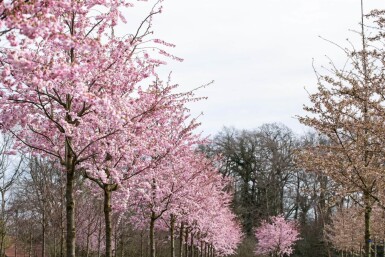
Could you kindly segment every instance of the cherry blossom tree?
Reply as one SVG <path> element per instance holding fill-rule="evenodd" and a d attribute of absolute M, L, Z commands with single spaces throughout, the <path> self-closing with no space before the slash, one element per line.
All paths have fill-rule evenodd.
<path fill-rule="evenodd" d="M 300 239 L 298 230 L 294 221 L 288 221 L 281 215 L 270 217 L 270 222 L 267 221 L 263 221 L 260 227 L 257 229 L 255 234 L 258 241 L 256 250 L 256 254 L 260 254 L 265 255 L 270 253 L 276 256 L 284 256 L 285 254 L 290 255 L 294 249 L 292 247 L 296 241 Z"/>
<path fill-rule="evenodd" d="M 329 73 L 322 74 L 316 73 L 318 80 L 318 91 L 310 95 L 311 104 L 304 107 L 308 114 L 299 118 L 300 122 L 312 128 L 327 138 L 328 144 L 313 146 L 304 148 L 297 164 L 309 171 L 315 171 L 328 177 L 339 186 L 338 194 L 342 196 L 350 195 L 355 197 L 355 201 L 362 203 L 364 207 L 364 228 L 362 232 L 365 236 L 365 256 L 370 257 L 371 253 L 372 234 L 371 227 L 373 206 L 381 201 L 383 192 L 379 188 L 385 187 L 383 178 L 385 171 L 383 164 L 384 156 L 384 121 L 385 117 L 384 104 L 384 72 L 383 51 L 379 51 L 383 46 L 382 37 L 367 38 L 364 26 L 364 16 L 362 15 L 360 38 L 362 42 L 360 49 L 340 47 L 346 56 L 346 65 L 341 69 L 331 62 Z M 374 19 L 378 19 L 380 25 L 384 21 L 378 13 L 373 13 Z M 375 35 L 377 30 L 373 30 Z"/>
<path fill-rule="evenodd" d="M 355 206 L 347 208 L 343 208 L 334 213 L 331 220 L 332 220 L 331 224 L 326 225 L 325 230 L 325 235 L 327 240 L 333 245 L 335 249 L 342 251 L 346 251 L 353 252 L 357 254 L 361 252 L 364 244 L 364 236 L 361 231 L 364 229 L 363 209 Z"/>
<path fill-rule="evenodd" d="M 145 148 L 140 146 L 138 151 L 126 150 L 134 145 L 126 143 L 134 141 L 137 146 L 142 143 L 133 140 L 142 128 L 157 130 L 143 122 L 143 116 L 157 107 L 159 98 L 164 92 L 168 93 L 176 87 L 161 87 L 154 69 L 165 62 L 152 58 L 145 49 L 140 49 L 145 37 L 150 34 L 152 16 L 160 12 L 160 8 L 154 8 L 133 33 L 122 37 L 115 36 L 114 29 L 118 24 L 127 22 L 122 13 L 124 9 L 133 6 L 127 1 L 89 1 L 76 2 L 72 1 L 35 1 L 31 2 L 17 1 L 2 5 L 3 19 L 1 25 L 10 45 L 1 49 L 1 75 L 2 83 L 0 104 L 1 108 L 0 115 L 3 129 L 10 132 L 18 141 L 15 147 L 32 153 L 50 157 L 59 161 L 66 173 L 67 256 L 75 256 L 74 181 L 76 174 L 87 172 L 89 176 L 103 181 L 110 188 L 110 181 L 117 183 L 121 176 L 118 169 L 111 165 L 118 163 L 129 165 L 132 156 L 153 156 L 140 151 Z M 149 145 L 155 137 L 141 137 L 144 145 Z M 148 39 L 151 43 L 173 46 L 158 39 Z M 145 83 L 139 84 L 151 76 L 155 82 L 151 84 Z M 160 54 L 173 57 L 161 49 Z M 156 120 L 165 119 L 155 116 L 151 116 Z M 183 105 L 172 105 L 177 108 Z M 177 113 L 177 109 L 172 110 Z"/>

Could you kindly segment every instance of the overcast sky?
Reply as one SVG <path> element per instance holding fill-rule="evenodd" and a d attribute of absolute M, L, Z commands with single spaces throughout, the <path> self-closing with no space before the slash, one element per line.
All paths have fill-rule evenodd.
<path fill-rule="evenodd" d="M 305 89 L 313 93 L 315 89 L 316 82 L 311 60 L 315 59 L 315 66 L 327 65 L 328 61 L 325 55 L 330 56 L 336 63 L 345 61 L 340 50 L 331 44 L 319 38 L 321 36 L 347 47 L 346 38 L 357 39 L 357 35 L 350 30 L 359 29 L 360 15 L 360 0 L 239 0 L 235 1 L 223 0 L 165 0 L 163 13 L 155 18 L 154 25 L 155 37 L 174 43 L 178 46 L 169 52 L 185 59 L 182 63 L 170 61 L 164 72 L 173 71 L 173 81 L 187 90 L 214 80 L 214 84 L 200 91 L 199 95 L 205 96 L 209 99 L 190 106 L 193 115 L 204 114 L 200 119 L 202 123 L 201 129 L 205 135 L 214 134 L 224 126 L 233 126 L 240 129 L 253 129 L 265 123 L 280 122 L 286 125 L 299 134 L 306 130 L 294 117 L 303 113 L 302 106 L 309 101 Z M 385 0 L 365 0 L 365 13 L 375 8 L 385 8 Z M 144 15 L 154 2 L 138 3 L 139 9 L 134 8 L 136 15 Z"/>

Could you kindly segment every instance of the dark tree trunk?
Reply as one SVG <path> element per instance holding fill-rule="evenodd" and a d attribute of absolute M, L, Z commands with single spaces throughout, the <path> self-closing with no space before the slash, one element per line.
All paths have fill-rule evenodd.
<path fill-rule="evenodd" d="M 175 247 L 174 232 L 175 222 L 175 218 L 173 214 L 171 214 L 170 217 L 170 242 L 171 246 L 170 244 L 171 250 L 171 257 L 175 257 Z"/>
<path fill-rule="evenodd" d="M 150 228 L 150 257 L 155 257 L 156 255 L 154 235 L 155 220 L 156 220 L 154 211 L 151 215 Z"/>
<path fill-rule="evenodd" d="M 191 257 L 194 257 L 194 235 L 195 234 L 191 233 L 191 238 L 190 242 L 191 246 L 190 245 L 191 254 L 190 252 Z"/>
<path fill-rule="evenodd" d="M 371 204 L 370 197 L 369 193 L 365 192 L 364 192 L 365 212 L 364 214 L 365 218 L 365 237 L 364 235 L 365 240 L 365 244 L 364 249 L 365 253 L 365 257 L 371 257 L 371 239 L 370 222 L 372 209 Z"/>
<path fill-rule="evenodd" d="M 42 221 L 42 257 L 45 257 L 46 239 L 46 226 L 45 209 L 45 203 L 43 199 L 43 204 Z"/>
<path fill-rule="evenodd" d="M 111 208 L 111 192 L 108 187 L 109 186 L 106 186 L 102 189 L 104 189 L 104 206 L 105 226 L 105 236 L 106 234 L 105 243 L 105 257 L 112 257 L 112 230 L 111 213 L 112 209 Z"/>
<path fill-rule="evenodd" d="M 179 241 L 179 247 L 180 245 L 179 252 L 179 257 L 183 257 L 183 236 L 184 228 L 184 224 L 185 223 L 181 222 L 180 232 Z"/>
<path fill-rule="evenodd" d="M 66 248 L 66 257 L 75 257 L 75 211 L 74 188 L 74 174 L 75 176 L 74 168 L 72 164 L 72 157 L 68 158 L 68 153 L 67 154 L 66 166 L 67 170 L 66 193 L 66 209 L 67 225 Z M 66 150 L 68 152 L 71 150 Z"/>
<path fill-rule="evenodd" d="M 143 232 L 141 232 L 141 238 L 140 253 L 140 257 L 143 257 Z"/>
<path fill-rule="evenodd" d="M 190 256 L 188 254 L 188 228 L 186 228 L 185 231 L 185 257 L 186 257 Z"/>

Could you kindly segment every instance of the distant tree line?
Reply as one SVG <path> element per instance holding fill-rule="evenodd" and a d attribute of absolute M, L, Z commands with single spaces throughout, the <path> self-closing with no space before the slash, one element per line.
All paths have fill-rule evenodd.
<path fill-rule="evenodd" d="M 260 224 L 264 220 L 271 216 L 282 214 L 288 219 L 295 219 L 299 225 L 302 239 L 298 242 L 294 256 L 328 256 L 332 250 L 330 243 L 325 239 L 324 230 L 325 226 L 329 221 L 333 210 L 338 203 L 334 202 L 333 183 L 329 178 L 320 174 L 310 173 L 299 167 L 296 163 L 296 154 L 301 147 L 327 143 L 326 139 L 311 132 L 298 136 L 285 125 L 273 123 L 274 124 L 265 124 L 254 130 L 241 130 L 233 128 L 225 128 L 215 136 L 210 147 L 205 149 L 208 154 L 219 154 L 222 158 L 219 163 L 221 172 L 224 176 L 234 178 L 230 190 L 234 192 L 232 206 L 241 221 L 246 237 L 238 252 L 238 256 L 253 256 L 254 242 L 254 231 Z"/>

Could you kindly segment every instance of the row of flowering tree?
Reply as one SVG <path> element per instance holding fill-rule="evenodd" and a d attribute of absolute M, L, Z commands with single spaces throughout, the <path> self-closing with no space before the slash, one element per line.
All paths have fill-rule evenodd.
<path fill-rule="evenodd" d="M 218 254 L 231 254 L 240 240 L 239 227 L 229 210 L 228 195 L 223 192 L 224 184 L 210 161 L 195 151 L 196 147 L 203 142 L 192 132 L 199 124 L 193 119 L 189 118 L 186 103 L 197 100 L 192 93 L 176 93 L 177 86 L 162 81 L 157 74 L 157 67 L 165 63 L 165 59 L 179 59 L 159 48 L 174 46 L 161 40 L 152 38 L 151 24 L 154 15 L 161 12 L 160 0 L 132 34 L 118 33 L 117 26 L 128 23 L 124 15 L 125 9 L 134 7 L 130 1 L 107 0 L 17 1 L 1 3 L 1 30 L 3 46 L 0 52 L 1 67 L 0 112 L 1 128 L 16 138 L 15 149 L 33 156 L 39 156 L 59 163 L 65 175 L 66 235 L 66 256 L 75 257 L 76 234 L 75 183 L 80 176 L 89 180 L 85 185 L 96 195 L 102 192 L 104 219 L 105 257 L 112 256 L 113 209 L 120 212 L 134 209 L 141 224 L 149 226 L 151 239 L 161 217 L 169 221 L 170 228 L 180 223 L 180 233 L 191 237 L 190 244 L 205 243 Z M 151 256 L 155 257 L 155 248 L 151 247 Z"/>
<path fill-rule="evenodd" d="M 348 249 L 355 252 L 362 247 L 364 256 L 368 257 L 372 256 L 372 247 L 374 232 L 373 224 L 377 222 L 374 211 L 377 205 L 384 208 L 384 168 L 384 134 L 385 128 L 384 103 L 385 99 L 384 90 L 384 31 L 384 10 L 373 10 L 367 17 L 371 23 L 367 28 L 364 24 L 365 17 L 362 13 L 361 28 L 359 33 L 361 43 L 359 47 L 340 47 L 346 56 L 346 64 L 342 67 L 338 67 L 331 60 L 330 67 L 324 74 L 316 72 L 317 80 L 317 91 L 309 95 L 311 104 L 304 107 L 307 114 L 299 118 L 300 122 L 314 129 L 326 139 L 323 143 L 303 149 L 299 155 L 298 165 L 309 171 L 328 177 L 336 186 L 331 200 L 335 206 L 340 201 L 349 198 L 361 207 L 359 212 L 354 217 L 363 219 L 357 224 L 356 229 L 360 229 L 359 234 L 350 236 L 357 238 L 354 246 L 345 244 L 342 248 L 340 242 L 345 240 L 342 234 L 338 233 L 339 237 L 334 238 L 331 242 L 339 250 Z M 359 210 L 350 209 L 348 213 L 342 212 L 336 215 L 336 219 L 343 213 L 351 216 Z"/>
<path fill-rule="evenodd" d="M 365 227 L 364 218 L 364 208 L 359 205 L 355 204 L 350 206 L 346 205 L 340 207 L 333 216 L 331 224 L 327 225 L 325 233 L 326 239 L 339 251 L 348 254 L 362 255 L 364 251 L 364 247 L 365 243 L 363 231 Z M 372 239 L 371 252 L 377 257 L 379 251 L 383 252 L 385 245 L 385 212 L 380 206 L 376 205 L 372 209 L 373 220 L 371 223 L 370 228 Z"/>

